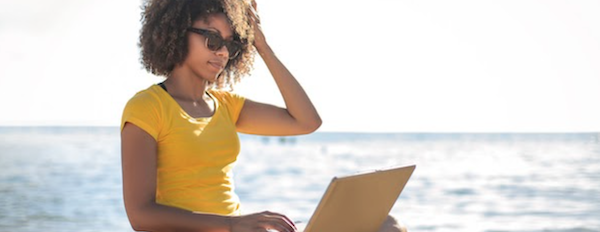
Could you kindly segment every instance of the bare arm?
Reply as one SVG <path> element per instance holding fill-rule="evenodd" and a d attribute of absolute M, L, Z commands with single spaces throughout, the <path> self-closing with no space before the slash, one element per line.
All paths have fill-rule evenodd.
<path fill-rule="evenodd" d="M 141 230 L 154 231 L 165 230 L 169 231 L 174 230 L 187 230 L 200 229 L 203 231 L 229 231 L 229 223 L 230 218 L 221 216 L 196 214 L 183 210 L 158 204 L 155 202 L 157 163 L 157 148 L 155 140 L 142 129 L 131 123 L 127 123 L 124 127 L 121 135 L 123 183 L 123 189 L 125 208 L 131 224 L 134 230 Z"/>
<path fill-rule="evenodd" d="M 259 24 L 256 22 L 258 19 L 254 11 L 255 40 L 254 45 L 262 59 L 263 59 L 275 81 L 284 100 L 286 108 L 283 108 L 271 105 L 247 100 L 241 112 L 237 125 L 238 131 L 245 133 L 268 135 L 287 135 L 306 134 L 314 131 L 319 128 L 322 122 L 318 113 L 308 96 L 299 83 L 291 73 L 277 57 L 271 48 L 267 43 Z"/>
<path fill-rule="evenodd" d="M 158 204 L 155 202 L 157 167 L 157 146 L 153 137 L 132 123 L 126 123 L 121 133 L 123 185 L 123 193 L 126 212 L 133 229 L 137 231 L 195 231 L 218 232 L 240 232 L 253 231 L 257 228 L 269 228 L 281 231 L 294 231 L 295 228 L 289 219 L 279 214 L 268 212 L 233 217 L 207 214 L 199 214 L 176 208 Z"/>

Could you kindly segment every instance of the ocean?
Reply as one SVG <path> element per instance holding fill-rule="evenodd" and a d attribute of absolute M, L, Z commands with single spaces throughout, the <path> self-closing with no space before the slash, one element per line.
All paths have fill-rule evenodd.
<path fill-rule="evenodd" d="M 268 137 L 241 135 L 242 150 L 233 173 L 237 191 L 246 213 L 267 210 L 284 213 L 296 221 L 308 221 L 332 176 L 350 174 L 388 167 L 416 164 L 417 168 L 391 212 L 407 226 L 409 231 L 426 232 L 458 231 L 465 232 L 600 232 L 600 133 L 344 133 L 318 132 L 310 135 L 291 137 Z M 117 127 L 0 127 L 0 232 L 55 231 L 131 231 L 124 209 L 122 198 L 119 131 Z"/>

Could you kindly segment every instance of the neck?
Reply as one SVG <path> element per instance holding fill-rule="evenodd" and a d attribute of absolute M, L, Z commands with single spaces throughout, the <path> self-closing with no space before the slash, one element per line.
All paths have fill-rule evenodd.
<path fill-rule="evenodd" d="M 173 97 L 194 102 L 198 101 L 203 100 L 204 94 L 207 90 L 208 84 L 204 79 L 197 76 L 192 73 L 186 72 L 181 69 L 176 68 L 167 79 L 165 83 L 169 92 Z"/>

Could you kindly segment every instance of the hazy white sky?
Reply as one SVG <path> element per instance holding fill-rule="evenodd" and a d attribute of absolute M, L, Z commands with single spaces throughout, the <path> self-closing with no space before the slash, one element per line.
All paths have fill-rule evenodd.
<path fill-rule="evenodd" d="M 446 132 L 573 132 L 600 131 L 600 1 L 507 0 L 503 1 L 463 0 L 412 1 L 378 0 L 369 1 L 315 0 L 300 1 L 282 0 L 259 0 L 259 10 L 268 40 L 279 56 L 304 86 L 316 105 L 324 121 L 320 131 Z M 118 126 L 124 103 L 136 92 L 162 80 L 145 73 L 138 61 L 137 41 L 140 13 L 140 1 L 104 0 L 57 0 L 53 1 L 31 0 L 12 1 L 0 0 L 0 125 L 87 125 Z M 282 105 L 277 89 L 261 61 L 257 59 L 255 72 L 236 89 L 249 98 Z"/>

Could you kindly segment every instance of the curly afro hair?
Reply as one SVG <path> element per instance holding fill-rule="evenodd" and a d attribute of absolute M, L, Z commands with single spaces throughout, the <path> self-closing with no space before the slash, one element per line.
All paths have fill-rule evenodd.
<path fill-rule="evenodd" d="M 160 76 L 168 77 L 176 66 L 183 63 L 188 54 L 188 43 L 186 33 L 188 28 L 192 26 L 194 21 L 206 19 L 210 14 L 223 13 L 228 17 L 234 32 L 234 38 L 242 42 L 243 48 L 238 56 L 229 61 L 223 72 L 219 75 L 217 81 L 210 87 L 221 89 L 226 87 L 233 88 L 234 84 L 240 81 L 242 77 L 248 74 L 252 68 L 255 52 L 252 43 L 254 38 L 253 29 L 251 25 L 248 10 L 250 6 L 248 2 L 243 0 L 145 0 L 142 6 L 142 27 L 140 31 L 139 46 L 141 50 L 141 62 L 147 71 Z"/>

